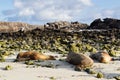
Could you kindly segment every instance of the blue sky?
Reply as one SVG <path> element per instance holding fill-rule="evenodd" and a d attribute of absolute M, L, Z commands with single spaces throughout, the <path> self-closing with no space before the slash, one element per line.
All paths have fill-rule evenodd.
<path fill-rule="evenodd" d="M 90 24 L 93 20 L 98 18 L 102 18 L 102 19 L 107 17 L 120 19 L 120 0 L 0 0 L 0 21 L 10 21 L 25 22 L 33 24 L 44 24 L 48 22 L 61 21 L 59 20 L 66 21 L 78 21 L 83 23 L 87 23 Z"/>

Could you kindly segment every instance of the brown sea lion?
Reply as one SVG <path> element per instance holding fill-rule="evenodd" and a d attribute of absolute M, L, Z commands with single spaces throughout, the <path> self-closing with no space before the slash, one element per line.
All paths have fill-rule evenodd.
<path fill-rule="evenodd" d="M 20 52 L 17 56 L 16 61 L 20 61 L 33 60 L 55 60 L 55 57 L 50 55 L 46 55 L 33 51 L 29 51 L 27 52 Z"/>
<path fill-rule="evenodd" d="M 98 52 L 94 54 L 91 55 L 91 59 L 92 58 L 102 63 L 107 63 L 111 61 L 113 59 L 111 57 L 107 52 L 103 51 L 102 52 Z"/>
<path fill-rule="evenodd" d="M 66 62 L 72 63 L 70 64 L 76 65 L 76 66 L 81 68 L 82 69 L 89 67 L 91 67 L 92 66 L 94 62 L 93 61 L 90 57 L 81 53 L 77 54 L 79 53 L 69 52 L 66 60 L 68 61 Z"/>

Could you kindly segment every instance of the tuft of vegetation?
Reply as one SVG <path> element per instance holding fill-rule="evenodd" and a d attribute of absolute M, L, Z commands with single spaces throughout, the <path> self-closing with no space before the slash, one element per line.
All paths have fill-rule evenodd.
<path fill-rule="evenodd" d="M 50 80 L 56 80 L 56 78 L 54 77 L 50 77 Z"/>
<path fill-rule="evenodd" d="M 30 60 L 29 61 L 25 61 L 25 64 L 28 65 L 34 65 L 34 61 Z"/>
<path fill-rule="evenodd" d="M 5 62 L 5 60 L 4 55 L 1 55 L 0 53 L 0 62 Z"/>
<path fill-rule="evenodd" d="M 89 68 L 86 68 L 85 71 L 86 72 L 89 74 L 96 74 L 97 72 Z"/>
<path fill-rule="evenodd" d="M 12 70 L 13 68 L 11 65 L 7 65 L 7 67 L 6 65 L 4 69 L 7 70 Z"/>
<path fill-rule="evenodd" d="M 100 72 L 97 73 L 97 78 L 103 78 L 105 76 Z"/>

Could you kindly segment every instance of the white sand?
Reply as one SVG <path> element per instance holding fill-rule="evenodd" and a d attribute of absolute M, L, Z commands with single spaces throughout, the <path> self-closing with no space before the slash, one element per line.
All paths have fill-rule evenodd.
<path fill-rule="evenodd" d="M 112 61 L 108 64 L 106 64 L 95 62 L 93 66 L 93 69 L 99 72 L 102 72 L 105 76 L 105 78 L 101 78 L 101 79 L 96 78 L 96 74 L 92 75 L 93 74 L 89 74 L 84 71 L 74 71 L 74 66 L 64 61 L 59 61 L 57 60 L 53 61 L 49 61 L 41 62 L 42 65 L 47 64 L 49 64 L 51 62 L 55 65 L 60 65 L 56 68 L 52 68 L 42 67 L 41 66 L 33 68 L 33 65 L 32 65 L 27 68 L 26 69 L 27 65 L 22 62 L 13 62 L 13 61 L 16 57 L 16 55 L 15 55 L 8 57 L 6 62 L 2 62 L 2 64 L 0 61 L 0 80 L 116 80 L 112 77 L 120 75 L 120 61 Z M 4 70 L 4 69 L 6 65 L 10 65 L 14 68 L 11 70 Z M 59 56 L 58 58 L 61 56 L 58 54 L 51 54 L 54 55 Z M 51 79 L 49 78 L 53 77 L 56 79 Z M 35 63 L 37 64 L 41 63 L 39 62 Z"/>

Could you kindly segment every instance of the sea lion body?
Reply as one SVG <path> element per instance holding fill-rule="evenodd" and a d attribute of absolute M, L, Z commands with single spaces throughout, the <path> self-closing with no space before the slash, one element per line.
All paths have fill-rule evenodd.
<path fill-rule="evenodd" d="M 67 61 L 72 64 L 78 66 L 82 68 L 91 67 L 92 66 L 94 62 L 93 61 L 90 57 L 83 54 L 73 53 L 75 52 L 69 52 L 67 57 Z"/>
<path fill-rule="evenodd" d="M 55 60 L 54 56 L 46 55 L 33 51 L 29 51 L 27 52 L 22 52 L 17 55 L 17 59 L 15 60 L 20 61 L 33 60 Z"/>
<path fill-rule="evenodd" d="M 106 52 L 98 52 L 96 53 L 91 56 L 92 58 L 97 60 L 98 61 L 102 63 L 107 63 L 111 61 L 112 59 L 110 55 Z"/>

